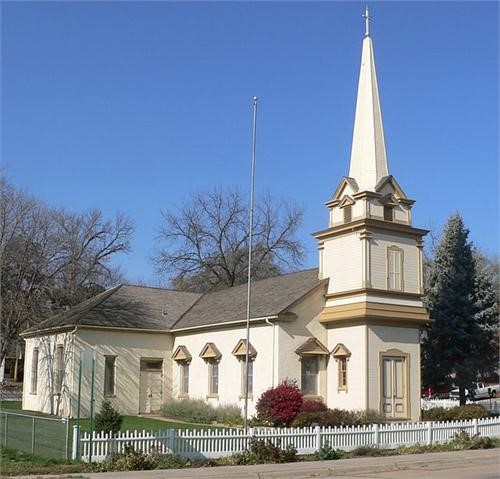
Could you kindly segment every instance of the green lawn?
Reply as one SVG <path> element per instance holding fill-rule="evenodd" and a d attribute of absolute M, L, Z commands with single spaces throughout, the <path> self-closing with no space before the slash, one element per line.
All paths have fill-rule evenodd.
<path fill-rule="evenodd" d="M 121 431 L 148 430 L 173 429 L 203 429 L 212 428 L 214 427 L 204 424 L 197 424 L 166 421 L 147 417 L 131 416 L 125 416 L 121 427 Z M 22 410 L 22 402 L 2 402 L 0 408 L 6 410 L 10 410 L 13 412 L 24 412 L 29 414 L 43 417 L 48 415 L 39 412 L 25 411 Z M 86 418 L 80 420 L 81 428 L 82 431 L 88 431 L 90 421 Z M 70 428 L 77 423 L 76 419 L 72 419 L 70 422 Z"/>

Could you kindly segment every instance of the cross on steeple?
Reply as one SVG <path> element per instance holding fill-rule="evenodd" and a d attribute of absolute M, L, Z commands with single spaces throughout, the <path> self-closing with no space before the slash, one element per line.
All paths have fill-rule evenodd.
<path fill-rule="evenodd" d="M 369 36 L 369 22 L 374 18 L 369 15 L 368 6 L 366 5 L 364 14 L 361 16 L 365 18 L 365 36 Z"/>

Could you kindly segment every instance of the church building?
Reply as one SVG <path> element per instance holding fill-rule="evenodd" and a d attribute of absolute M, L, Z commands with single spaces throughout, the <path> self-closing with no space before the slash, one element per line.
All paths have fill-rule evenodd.
<path fill-rule="evenodd" d="M 420 328 L 431 320 L 423 304 L 422 247 L 426 230 L 413 228 L 411 212 L 414 201 L 408 198 L 388 169 L 373 47 L 366 11 L 366 32 L 363 41 L 349 175 L 342 178 L 331 199 L 325 203 L 329 213 L 328 228 L 313 234 L 318 243 L 319 267 L 253 282 L 250 341 L 246 341 L 246 285 L 204 294 L 128 285 L 119 285 L 21 333 L 26 343 L 24 375 L 23 409 L 76 417 L 79 388 L 83 417 L 89 413 L 91 378 L 88 359 L 95 358 L 95 398 L 97 406 L 103 398 L 109 398 L 122 414 L 132 415 L 155 412 L 169 399 L 200 398 L 212 404 L 237 404 L 243 408 L 245 397 L 245 356 L 249 354 L 249 414 L 254 414 L 256 401 L 265 390 L 287 379 L 295 379 L 307 398 L 321 398 L 329 407 L 353 410 L 373 410 L 393 420 L 418 420 L 420 416 Z M 80 382 L 79 367 L 85 371 Z"/>

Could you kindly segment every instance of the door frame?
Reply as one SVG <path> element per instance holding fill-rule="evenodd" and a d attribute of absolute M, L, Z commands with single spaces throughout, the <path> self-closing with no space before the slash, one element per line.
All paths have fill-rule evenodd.
<path fill-rule="evenodd" d="M 148 414 L 140 411 L 141 407 L 141 380 L 142 372 L 149 372 L 158 373 L 160 376 L 160 406 L 163 402 L 164 396 L 164 381 L 165 359 L 162 357 L 142 357 L 141 355 L 139 363 L 139 402 L 138 406 L 139 414 Z M 154 361 L 161 362 L 162 366 L 158 369 L 152 368 L 142 368 L 142 360 L 149 361 Z"/>
<path fill-rule="evenodd" d="M 385 351 L 379 351 L 379 413 L 385 416 L 388 421 L 408 420 L 411 416 L 410 411 L 411 404 L 410 399 L 410 354 L 395 348 L 392 348 Z M 384 372 L 383 363 L 384 359 L 390 359 L 388 358 L 403 359 L 404 363 L 403 372 L 403 384 L 405 413 L 404 417 L 388 417 L 383 410 L 383 401 L 384 393 L 383 389 L 384 385 Z"/>

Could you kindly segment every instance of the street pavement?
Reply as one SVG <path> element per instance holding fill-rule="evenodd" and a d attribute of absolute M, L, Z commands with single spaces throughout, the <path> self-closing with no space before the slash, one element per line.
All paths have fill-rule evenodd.
<path fill-rule="evenodd" d="M 342 460 L 244 466 L 225 466 L 209 468 L 120 472 L 108 473 L 76 474 L 72 477 L 95 479 L 259 479 L 297 479 L 335 477 L 347 479 L 500 479 L 500 449 L 483 450 L 430 453 L 414 455 L 348 459 Z"/>

